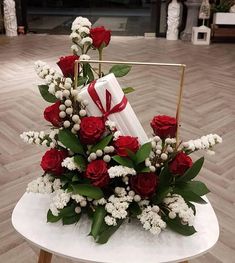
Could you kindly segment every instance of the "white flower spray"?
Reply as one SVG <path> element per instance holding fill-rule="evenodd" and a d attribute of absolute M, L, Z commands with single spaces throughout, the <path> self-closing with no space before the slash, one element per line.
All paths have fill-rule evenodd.
<path fill-rule="evenodd" d="M 166 223 L 162 220 L 160 215 L 158 214 L 160 210 L 158 206 L 156 205 L 154 206 L 148 206 L 142 210 L 142 213 L 138 216 L 137 217 L 140 221 L 142 223 L 143 227 L 145 230 L 149 230 L 152 234 L 157 235 L 159 235 L 162 230 L 166 228 Z"/>
<path fill-rule="evenodd" d="M 46 146 L 51 148 L 55 148 L 56 147 L 58 143 L 57 138 L 58 132 L 59 134 L 59 129 L 54 129 L 47 133 L 43 132 L 45 131 L 36 132 L 38 131 L 33 131 L 23 132 L 20 136 L 21 138 L 25 143 Z"/>
<path fill-rule="evenodd" d="M 211 149 L 217 144 L 222 143 L 222 139 L 219 135 L 215 134 L 209 134 L 205 136 L 202 136 L 201 138 L 193 140 L 189 140 L 188 142 L 184 142 L 182 145 L 184 150 L 187 151 L 193 152 L 199 150 L 205 150 L 210 154 L 214 154 L 214 151 Z"/>
<path fill-rule="evenodd" d="M 90 38 L 90 33 L 91 23 L 87 18 L 81 17 L 77 17 L 72 24 L 71 31 L 72 29 L 72 33 L 70 35 L 70 39 L 72 40 L 73 44 L 71 47 L 71 49 L 75 55 L 80 55 L 79 52 L 80 49 L 81 53 L 80 60 L 88 60 L 91 58 L 87 55 L 86 55 L 88 51 L 91 47 L 92 43 L 93 42 L 91 36 Z"/>
<path fill-rule="evenodd" d="M 61 181 L 58 179 L 53 179 L 55 178 L 47 174 L 44 176 L 42 176 L 30 182 L 27 187 L 26 191 L 29 192 L 37 193 L 48 194 L 52 193 L 52 192 L 60 189 L 61 187 Z"/>
<path fill-rule="evenodd" d="M 118 219 L 124 219 L 126 218 L 128 214 L 127 210 L 129 206 L 133 199 L 133 196 L 128 195 L 125 189 L 125 188 L 118 187 L 115 189 L 116 195 L 111 195 L 108 199 L 106 204 L 105 205 L 105 210 L 106 210 L 108 214 L 105 218 L 105 221 L 107 225 L 116 225 Z"/>
<path fill-rule="evenodd" d="M 168 213 L 169 218 L 173 219 L 177 216 L 181 219 L 182 223 L 182 224 L 186 224 L 190 226 L 192 226 L 194 221 L 194 213 L 192 209 L 186 203 L 182 196 L 181 196 L 177 194 L 171 194 L 173 195 L 169 195 L 165 198 L 164 198 L 163 202 L 169 210 L 169 215 Z"/>

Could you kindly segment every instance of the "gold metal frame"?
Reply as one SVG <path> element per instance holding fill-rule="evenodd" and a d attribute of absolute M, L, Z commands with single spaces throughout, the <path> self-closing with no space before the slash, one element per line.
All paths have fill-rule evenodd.
<path fill-rule="evenodd" d="M 147 66 L 176 67 L 181 69 L 180 76 L 180 82 L 179 86 L 177 103 L 176 114 L 177 125 L 176 138 L 176 144 L 178 147 L 179 143 L 179 127 L 180 115 L 182 100 L 184 84 L 184 80 L 186 64 L 163 63 L 141 62 L 121 61 L 110 61 L 90 60 L 76 60 L 75 63 L 74 70 L 75 88 L 77 87 L 78 75 L 78 64 L 85 63 L 105 64 L 122 64 L 133 65 Z"/>

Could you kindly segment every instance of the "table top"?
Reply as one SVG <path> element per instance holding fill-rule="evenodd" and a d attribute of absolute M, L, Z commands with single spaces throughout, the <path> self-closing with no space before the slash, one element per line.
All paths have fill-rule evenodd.
<path fill-rule="evenodd" d="M 198 256 L 205 253 L 214 246 L 218 239 L 219 235 L 219 228 L 217 219 L 213 209 L 210 203 L 203 205 L 196 204 L 197 212 L 194 226 L 198 232 L 191 236 L 185 237 L 166 229 L 158 237 L 143 229 L 138 222 L 127 223 L 123 224 L 115 234 L 110 239 L 107 244 L 102 245 L 96 244 L 88 234 L 90 230 L 91 222 L 83 216 L 77 224 L 62 226 L 62 222 L 52 223 L 47 223 L 46 217 L 50 201 L 50 195 L 25 193 L 16 205 L 12 215 L 12 223 L 15 229 L 26 239 L 42 249 L 67 258 L 81 262 L 114 263 L 129 263 L 133 261 L 137 263 L 177 262 L 187 260 Z"/>

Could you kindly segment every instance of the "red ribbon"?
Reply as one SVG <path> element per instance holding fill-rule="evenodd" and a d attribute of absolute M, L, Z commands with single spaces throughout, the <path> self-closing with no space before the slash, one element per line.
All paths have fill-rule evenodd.
<path fill-rule="evenodd" d="M 88 87 L 88 92 L 93 101 L 99 109 L 103 115 L 104 118 L 107 119 L 107 117 L 111 114 L 115 113 L 120 112 L 125 109 L 126 106 L 128 101 L 127 102 L 127 98 L 124 95 L 120 103 L 119 103 L 112 108 L 111 109 L 111 104 L 112 96 L 110 92 L 106 89 L 106 108 L 105 110 L 100 99 L 95 89 L 95 87 L 96 81 L 94 81 L 90 83 Z"/>

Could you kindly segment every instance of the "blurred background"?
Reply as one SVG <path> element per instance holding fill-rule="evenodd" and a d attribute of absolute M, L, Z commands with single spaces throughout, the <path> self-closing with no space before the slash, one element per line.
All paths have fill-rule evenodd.
<path fill-rule="evenodd" d="M 18 29 L 18 34 L 32 33 L 58 35 L 70 33 L 71 23 L 78 16 L 83 16 L 88 18 L 92 23 L 94 27 L 102 25 L 111 30 L 113 35 L 120 36 L 131 36 L 166 37 L 168 8 L 172 0 L 87 0 L 85 1 L 77 0 L 0 0 L 0 33 L 4 35 L 4 6 L 15 5 Z M 222 37 L 222 40 L 230 40 L 235 37 L 235 21 L 230 21 L 225 23 L 215 22 L 215 17 L 216 13 L 225 14 L 225 19 L 230 12 L 235 12 L 235 0 L 176 0 L 180 5 L 180 12 L 179 35 L 182 40 L 190 41 L 191 37 L 191 30 L 193 26 L 201 26 L 204 22 L 198 16 L 203 4 L 206 4 L 209 9 L 209 18 L 206 19 L 205 25 L 212 29 L 212 37 Z M 235 13 L 229 16 L 234 20 Z"/>

